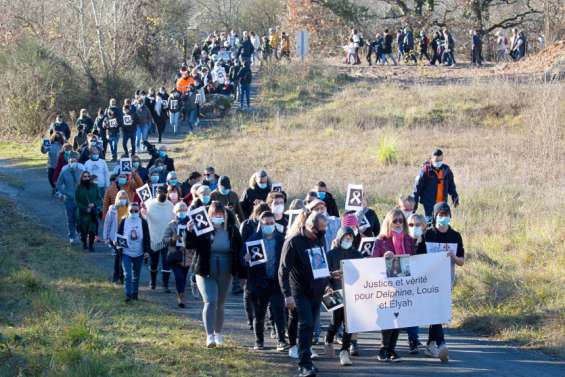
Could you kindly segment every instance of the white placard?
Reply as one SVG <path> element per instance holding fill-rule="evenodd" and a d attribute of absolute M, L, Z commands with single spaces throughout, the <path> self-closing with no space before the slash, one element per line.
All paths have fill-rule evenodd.
<path fill-rule="evenodd" d="M 362 237 L 359 246 L 359 252 L 364 256 L 372 256 L 375 242 L 377 239 L 377 237 Z"/>
<path fill-rule="evenodd" d="M 272 192 L 281 192 L 283 191 L 282 184 L 283 183 L 273 183 L 271 189 Z"/>
<path fill-rule="evenodd" d="M 457 252 L 457 243 L 442 243 L 426 242 L 426 249 L 427 253 L 447 252 L 451 251 L 456 254 Z"/>
<path fill-rule="evenodd" d="M 266 251 L 263 240 L 258 240 L 246 242 L 246 252 L 250 258 L 249 262 L 250 267 L 257 265 L 266 263 L 268 259 Z"/>
<path fill-rule="evenodd" d="M 193 228 L 195 232 L 196 236 L 204 235 L 213 231 L 214 229 L 213 224 L 212 224 L 207 212 L 206 207 L 202 206 L 192 210 L 188 214 L 189 218 L 193 223 Z"/>
<path fill-rule="evenodd" d="M 363 185 L 349 184 L 347 190 L 345 205 L 345 209 L 349 211 L 357 211 L 363 209 Z"/>
<path fill-rule="evenodd" d="M 144 185 L 136 189 L 136 192 L 143 203 L 145 203 L 153 198 L 153 194 L 151 189 L 148 184 L 144 184 Z"/>
<path fill-rule="evenodd" d="M 297 217 L 303 210 L 299 209 L 295 210 L 288 210 L 284 213 L 288 215 L 288 223 L 287 227 L 289 230 Z"/>
<path fill-rule="evenodd" d="M 351 259 L 342 261 L 344 299 L 345 305 L 346 328 L 348 332 L 353 333 L 447 323 L 451 321 L 451 284 L 450 259 L 442 253 L 404 256 L 388 259 L 380 258 Z"/>

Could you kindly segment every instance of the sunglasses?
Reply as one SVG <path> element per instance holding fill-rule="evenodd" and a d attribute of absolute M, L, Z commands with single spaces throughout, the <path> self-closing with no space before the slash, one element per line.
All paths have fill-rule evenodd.
<path fill-rule="evenodd" d="M 394 224 L 402 224 L 404 223 L 404 219 L 398 218 L 396 219 L 395 219 L 391 222 Z"/>
<path fill-rule="evenodd" d="M 408 226 L 411 227 L 420 227 L 423 225 L 419 223 L 409 223 Z"/>
<path fill-rule="evenodd" d="M 130 213 L 132 214 L 139 213 L 139 211 L 137 210 L 131 210 Z"/>

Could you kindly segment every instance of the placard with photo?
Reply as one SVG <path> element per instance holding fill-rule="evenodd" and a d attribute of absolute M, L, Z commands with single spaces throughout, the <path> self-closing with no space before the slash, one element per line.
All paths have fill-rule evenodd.
<path fill-rule="evenodd" d="M 187 230 L 187 226 L 182 224 L 178 224 L 176 233 L 179 238 L 176 242 L 176 246 L 179 247 L 184 247 L 184 240 L 185 234 Z"/>
<path fill-rule="evenodd" d="M 188 213 L 189 219 L 193 222 L 193 226 L 196 236 L 200 236 L 212 232 L 214 229 L 213 224 L 212 224 L 207 212 L 206 207 L 202 206 L 192 210 Z"/>
<path fill-rule="evenodd" d="M 51 144 L 49 139 L 48 138 L 44 138 L 43 141 L 43 147 L 45 151 L 49 151 L 51 147 Z"/>
<path fill-rule="evenodd" d="M 410 258 L 409 254 L 404 256 L 395 256 L 391 258 L 386 258 L 386 273 L 388 278 L 403 277 L 407 277 L 411 276 L 410 269 Z"/>
<path fill-rule="evenodd" d="M 152 195 L 153 198 L 157 197 L 159 188 L 160 187 L 164 185 L 163 183 L 155 183 L 151 185 L 151 189 Z"/>
<path fill-rule="evenodd" d="M 288 210 L 284 213 L 288 215 L 288 222 L 287 229 L 290 229 L 297 217 L 302 211 L 301 209 L 296 209 L 298 210 Z"/>
<path fill-rule="evenodd" d="M 359 246 L 359 252 L 364 256 L 372 256 L 375 242 L 377 239 L 377 237 L 362 237 Z"/>
<path fill-rule="evenodd" d="M 344 307 L 343 290 L 335 290 L 330 293 L 326 294 L 322 297 L 322 303 L 326 311 L 330 312 Z"/>
<path fill-rule="evenodd" d="M 148 184 L 144 184 L 144 185 L 136 189 L 136 191 L 139 197 L 143 203 L 145 203 L 153 198 L 153 194 L 151 189 Z"/>
<path fill-rule="evenodd" d="M 345 209 L 349 211 L 350 210 L 357 211 L 363 209 L 363 185 L 349 184 L 347 190 L 345 205 Z"/>
<path fill-rule="evenodd" d="M 282 183 L 273 183 L 271 189 L 271 191 L 276 192 L 282 192 L 283 190 Z"/>
<path fill-rule="evenodd" d="M 252 267 L 256 265 L 262 264 L 267 262 L 268 257 L 266 252 L 263 240 L 259 240 L 246 242 L 246 252 L 248 256 L 249 254 L 250 259 L 248 263 Z"/>
<path fill-rule="evenodd" d="M 320 247 L 316 247 L 305 250 L 308 254 L 310 263 L 312 270 L 314 280 L 315 279 L 325 278 L 330 276 L 330 274 L 326 257 L 324 249 Z"/>

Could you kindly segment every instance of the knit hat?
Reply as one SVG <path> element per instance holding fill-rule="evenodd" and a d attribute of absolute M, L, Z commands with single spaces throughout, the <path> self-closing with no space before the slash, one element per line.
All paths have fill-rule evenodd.
<path fill-rule="evenodd" d="M 358 220 L 356 215 L 354 214 L 356 213 L 350 213 L 346 214 L 342 217 L 341 222 L 342 227 L 358 227 Z"/>
<path fill-rule="evenodd" d="M 166 179 L 168 181 L 172 179 L 176 179 L 177 177 L 177 175 L 175 171 L 171 171 L 169 172 L 168 173 Z"/>
<path fill-rule="evenodd" d="M 433 215 L 434 223 L 439 213 L 440 212 L 444 211 L 449 213 L 449 216 L 451 216 L 451 212 L 450 207 L 447 202 L 439 202 L 434 205 L 433 211 Z"/>
<path fill-rule="evenodd" d="M 225 189 L 231 189 L 231 185 L 230 180 L 228 176 L 221 176 L 218 183 L 220 187 L 221 186 Z"/>

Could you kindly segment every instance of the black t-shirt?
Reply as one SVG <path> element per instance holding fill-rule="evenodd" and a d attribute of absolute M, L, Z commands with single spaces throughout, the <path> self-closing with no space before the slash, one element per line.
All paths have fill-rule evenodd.
<path fill-rule="evenodd" d="M 464 248 L 462 238 L 459 232 L 455 231 L 450 226 L 446 233 L 441 233 L 434 227 L 427 230 L 423 236 L 422 242 L 418 245 L 416 253 L 419 254 L 423 254 L 437 252 L 444 252 L 456 249 L 456 257 L 464 257 Z"/>

